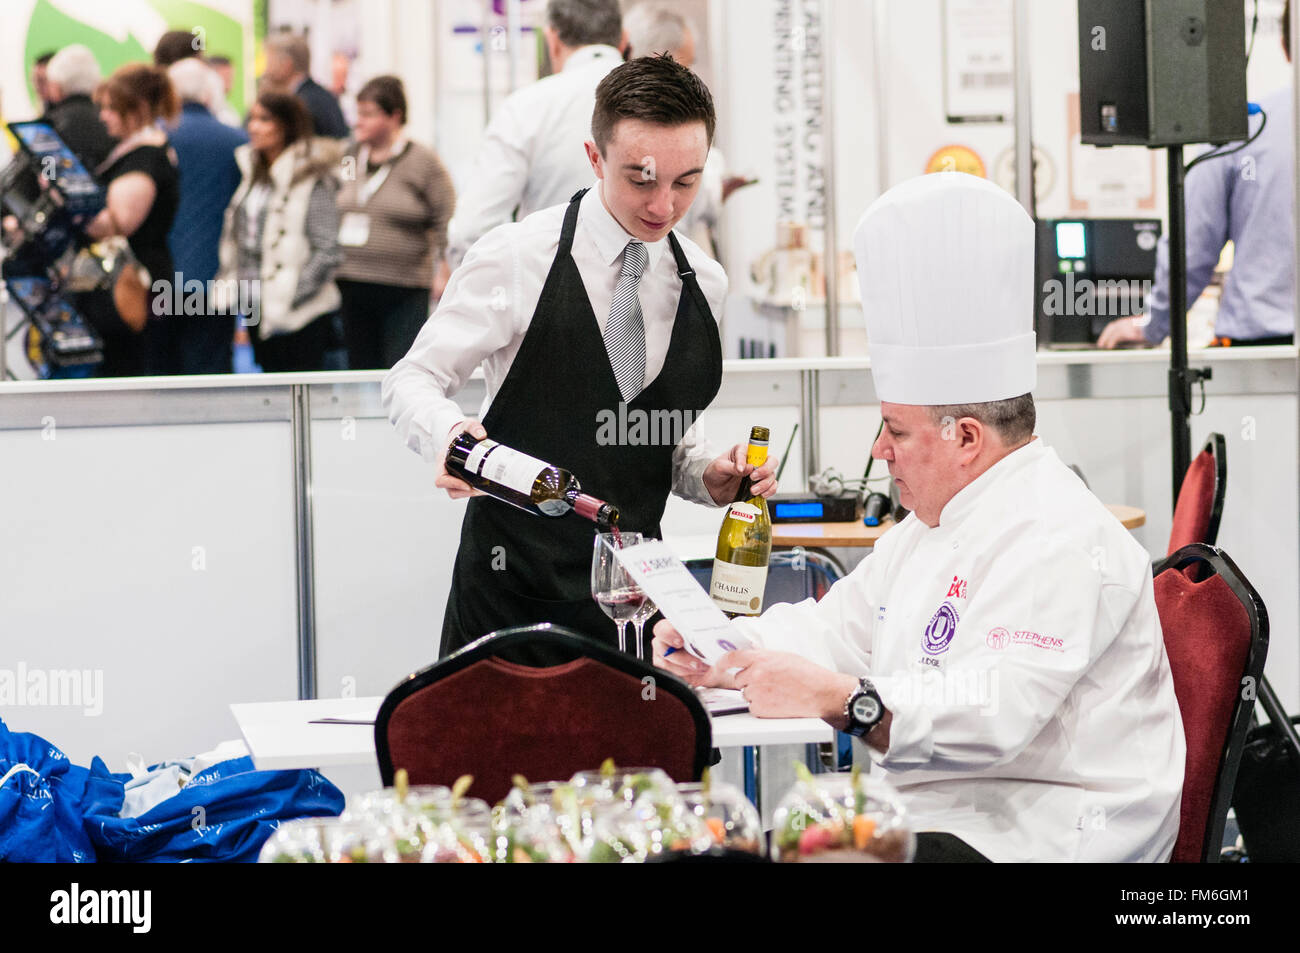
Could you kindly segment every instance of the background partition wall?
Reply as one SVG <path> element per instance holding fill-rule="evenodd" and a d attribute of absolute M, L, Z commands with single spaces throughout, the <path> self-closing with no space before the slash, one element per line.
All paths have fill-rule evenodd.
<path fill-rule="evenodd" d="M 463 507 L 432 486 L 432 468 L 400 443 L 381 410 L 377 372 L 225 379 L 123 381 L 0 385 L 0 460 L 7 462 L 0 502 L 0 667 L 12 672 L 76 672 L 89 698 L 27 698 L 0 707 L 11 728 L 44 734 L 80 763 L 99 753 L 117 770 L 132 750 L 151 761 L 195 753 L 237 733 L 228 704 L 297 697 L 301 658 L 312 659 L 316 693 L 324 698 L 383 694 L 408 672 L 434 661 Z M 1300 675 L 1294 581 L 1300 571 L 1289 527 L 1296 526 L 1296 356 L 1259 357 L 1237 350 L 1211 355 L 1219 395 L 1193 423 L 1194 446 L 1215 429 L 1228 438 L 1229 488 L 1220 540 L 1266 598 L 1274 633 L 1267 671 L 1290 709 L 1298 706 Z M 1039 433 L 1067 463 L 1077 463 L 1102 501 L 1142 506 L 1149 522 L 1134 535 L 1155 558 L 1164 555 L 1171 509 L 1165 470 L 1165 369 L 1159 354 L 1047 355 L 1040 358 Z M 772 428 L 774 453 L 782 453 L 796 422 L 812 443 L 795 438 L 782 488 L 802 489 L 806 453 L 852 477 L 861 474 L 879 418 L 867 362 L 840 360 L 728 363 L 721 393 L 698 427 L 720 446 L 738 442 L 758 422 Z M 662 529 L 688 556 L 707 555 L 720 513 L 673 498 Z M 483 391 L 478 379 L 460 396 L 465 413 L 476 413 Z M 310 459 L 295 460 L 294 427 L 308 427 Z M 312 545 L 305 555 L 300 503 Z"/>

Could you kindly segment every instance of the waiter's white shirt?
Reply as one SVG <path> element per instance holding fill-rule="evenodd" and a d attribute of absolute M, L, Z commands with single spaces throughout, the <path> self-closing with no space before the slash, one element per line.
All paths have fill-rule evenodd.
<path fill-rule="evenodd" d="M 616 48 L 600 44 L 579 48 L 568 57 L 562 70 L 515 91 L 503 101 L 489 124 L 469 178 L 459 184 L 455 213 L 449 224 L 447 260 L 456 269 L 470 246 L 496 226 L 510 221 L 518 206 L 517 221 L 535 212 L 567 201 L 591 180 L 592 172 L 583 144 L 591 138 L 596 89 L 602 79 L 624 61 Z"/>
<path fill-rule="evenodd" d="M 917 831 L 949 831 L 995 861 L 1168 861 L 1177 835 L 1185 758 L 1183 728 L 1154 599 L 1149 555 L 1040 438 L 1004 458 L 953 497 L 932 529 L 911 515 L 880 539 L 872 554 L 817 602 L 775 606 L 755 621 L 739 622 L 767 648 L 796 652 L 835 670 L 869 676 L 893 716 L 888 752 L 869 751 L 905 800 Z M 940 609 L 946 602 L 958 621 L 946 648 Z"/>
<path fill-rule="evenodd" d="M 479 365 L 483 367 L 488 392 L 478 417 L 484 417 L 507 375 L 527 332 L 558 247 L 567 202 L 493 229 L 470 249 L 462 266 L 452 274 L 439 305 L 421 330 L 409 353 L 392 368 L 382 383 L 382 403 L 406 445 L 432 463 L 436 459 L 450 430 L 466 416 L 452 398 Z M 627 244 L 632 238 L 602 204 L 598 181 L 581 200 L 571 254 L 578 269 L 602 336 Z M 639 288 L 646 339 L 646 386 L 663 370 L 682 286 L 667 237 L 646 245 L 648 263 Z M 716 506 L 703 484 L 703 472 L 719 452 L 691 426 L 673 452 L 673 493 L 695 502 Z M 728 284 L 724 270 L 689 239 L 677 236 L 716 321 L 720 320 Z M 574 367 L 574 387 L 582 386 L 592 369 Z"/>

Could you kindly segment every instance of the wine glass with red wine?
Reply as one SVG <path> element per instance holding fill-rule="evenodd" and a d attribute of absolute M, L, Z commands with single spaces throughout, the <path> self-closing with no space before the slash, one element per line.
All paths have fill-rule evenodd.
<path fill-rule="evenodd" d="M 591 582 L 591 594 L 600 607 L 617 625 L 619 650 L 626 653 L 626 627 L 642 607 L 645 601 L 645 595 L 637 583 L 628 575 L 615 555 L 616 549 L 634 546 L 642 542 L 641 533 L 623 532 L 617 536 L 611 533 L 596 534 L 594 543 Z"/>

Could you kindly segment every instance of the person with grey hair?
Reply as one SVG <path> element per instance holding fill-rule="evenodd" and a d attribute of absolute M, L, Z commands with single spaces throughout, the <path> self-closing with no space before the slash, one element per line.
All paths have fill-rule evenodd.
<path fill-rule="evenodd" d="M 62 49 L 51 58 L 46 68 L 47 88 L 51 105 L 45 118 L 88 170 L 94 170 L 108 155 L 116 143 L 101 120 L 98 109 L 92 98 L 102 78 L 100 67 L 91 50 L 84 45 L 74 44 Z"/>
<path fill-rule="evenodd" d="M 671 4 L 649 0 L 632 7 L 624 16 L 629 58 L 667 53 L 688 69 L 694 67 L 697 52 L 696 33 L 690 21 Z M 709 251 L 715 259 L 720 259 L 717 235 L 724 204 L 737 189 L 753 184 L 756 180 L 726 173 L 726 160 L 721 150 L 715 146 L 710 148 L 697 198 L 679 224 L 679 230 L 693 238 Z"/>
<path fill-rule="evenodd" d="M 348 139 L 349 130 L 336 97 L 330 92 L 312 79 L 310 73 L 310 47 L 304 37 L 289 33 L 280 33 L 268 37 L 265 43 L 266 65 L 263 78 L 272 85 L 298 98 L 306 108 L 312 120 L 314 135 L 337 139 Z"/>
<path fill-rule="evenodd" d="M 245 131 L 220 122 L 211 111 L 214 89 L 220 90 L 220 79 L 211 68 L 195 56 L 176 60 L 167 71 L 181 104 L 181 115 L 169 138 L 177 156 L 180 179 L 180 200 L 168 240 L 175 274 L 168 276 L 184 293 L 186 286 L 205 289 L 218 272 L 218 251 L 225 209 L 243 178 L 234 151 L 249 140 Z M 235 317 L 205 306 L 201 314 L 171 314 L 163 324 L 158 349 L 165 374 L 231 373 Z"/>
<path fill-rule="evenodd" d="M 460 183 L 456 213 L 449 226 L 447 261 L 450 268 L 457 268 L 469 247 L 493 228 L 513 220 L 521 220 L 536 211 L 565 203 L 580 189 L 590 184 L 591 172 L 583 144 L 590 137 L 596 87 L 609 72 L 621 65 L 625 38 L 618 0 L 549 0 L 543 34 L 554 73 L 507 96 L 488 125 L 481 148 L 472 166 L 472 178 Z"/>
<path fill-rule="evenodd" d="M 168 67 L 168 74 L 178 97 L 182 103 L 194 103 L 209 109 L 211 103 L 211 95 L 212 89 L 211 78 L 213 74 L 210 68 L 197 58 L 191 57 L 177 61 Z"/>
<path fill-rule="evenodd" d="M 629 55 L 633 57 L 669 53 L 676 61 L 689 68 L 693 66 L 696 56 L 695 35 L 688 20 L 679 11 L 669 4 L 648 0 L 632 7 L 624 16 L 624 24 L 627 36 Z"/>

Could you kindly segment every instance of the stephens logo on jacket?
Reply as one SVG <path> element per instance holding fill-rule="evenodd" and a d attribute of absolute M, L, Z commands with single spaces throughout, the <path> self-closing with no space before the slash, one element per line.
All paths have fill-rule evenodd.
<path fill-rule="evenodd" d="M 1004 627 L 996 627 L 990 631 L 986 637 L 986 641 L 989 647 L 1000 651 L 1010 645 L 1028 645 L 1051 651 L 1064 652 L 1064 641 L 1061 637 L 1044 636 L 1036 632 L 1028 630 L 1016 630 L 1013 635 Z"/>
<path fill-rule="evenodd" d="M 936 656 L 945 652 L 954 637 L 959 617 L 951 603 L 944 602 L 931 618 L 924 632 L 922 646 L 927 655 Z"/>

